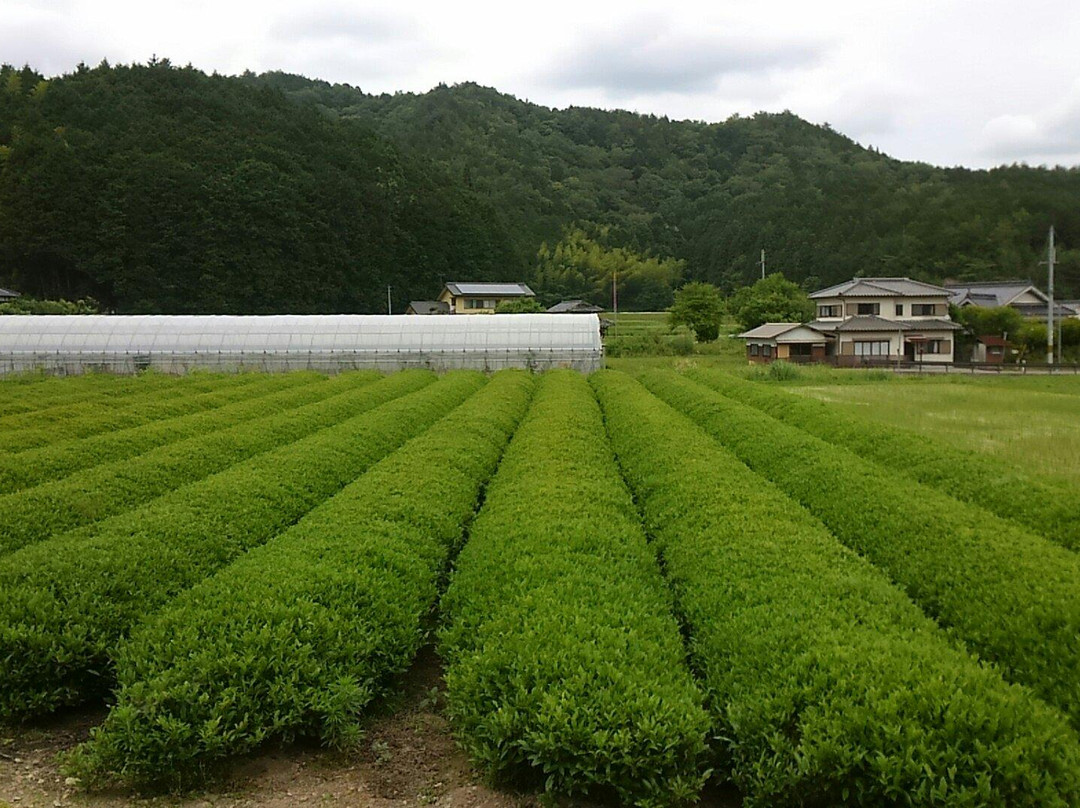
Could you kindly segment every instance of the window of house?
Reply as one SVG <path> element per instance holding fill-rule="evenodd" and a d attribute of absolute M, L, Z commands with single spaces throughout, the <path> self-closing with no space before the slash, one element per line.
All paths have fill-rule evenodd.
<path fill-rule="evenodd" d="M 750 356 L 759 356 L 759 345 L 751 343 L 749 347 L 750 347 Z"/>
<path fill-rule="evenodd" d="M 465 304 L 465 309 L 479 309 L 484 308 L 484 301 L 480 299 L 466 299 Z"/>
<path fill-rule="evenodd" d="M 870 357 L 885 357 L 889 356 L 889 341 L 883 341 L 876 340 L 872 341 L 854 341 L 854 354 L 857 356 Z"/>
<path fill-rule="evenodd" d="M 895 304 L 895 316 L 902 317 L 904 312 L 903 304 Z"/>
<path fill-rule="evenodd" d="M 494 299 L 486 299 L 483 301 L 484 305 L 483 308 L 491 309 L 496 308 L 498 301 Z"/>
<path fill-rule="evenodd" d="M 924 348 L 923 352 L 927 354 L 940 354 L 945 352 L 942 349 L 942 340 L 927 340 L 924 344 Z"/>
<path fill-rule="evenodd" d="M 875 302 L 873 303 L 858 303 L 857 308 L 857 315 L 880 315 L 880 303 Z"/>
<path fill-rule="evenodd" d="M 790 356 L 801 356 L 808 357 L 812 355 L 812 345 L 808 343 L 804 344 L 792 344 L 789 346 Z"/>
<path fill-rule="evenodd" d="M 773 352 L 773 346 L 769 345 L 762 345 L 762 355 L 765 357 L 771 357 Z"/>
<path fill-rule="evenodd" d="M 818 310 L 818 316 L 822 318 L 837 317 L 841 317 L 841 309 L 840 305 L 819 305 Z"/>
<path fill-rule="evenodd" d="M 934 304 L 912 304 L 912 316 L 932 316 L 936 313 Z"/>

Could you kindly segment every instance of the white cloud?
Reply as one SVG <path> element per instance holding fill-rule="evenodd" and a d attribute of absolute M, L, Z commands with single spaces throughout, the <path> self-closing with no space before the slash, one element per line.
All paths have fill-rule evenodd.
<path fill-rule="evenodd" d="M 723 78 L 761 75 L 777 70 L 796 68 L 812 63 L 820 57 L 822 45 L 805 40 L 725 31 L 708 32 L 690 29 L 680 30 L 663 17 L 651 13 L 608 30 L 586 32 L 571 49 L 558 54 L 540 75 L 542 81 L 555 88 L 600 90 L 609 98 L 623 98 L 652 93 L 694 93 L 714 90 Z"/>

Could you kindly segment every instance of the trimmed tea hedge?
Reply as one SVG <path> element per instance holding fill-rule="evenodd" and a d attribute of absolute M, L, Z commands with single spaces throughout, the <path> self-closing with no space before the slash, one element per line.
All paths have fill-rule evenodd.
<path fill-rule="evenodd" d="M 132 376 L 120 376 L 102 373 L 92 373 L 75 376 L 7 376 L 0 378 L 0 417 L 29 413 L 50 408 L 127 395 L 137 395 L 154 390 L 164 391 L 176 384 L 196 384 L 205 390 L 212 389 L 216 381 L 234 378 L 233 374 L 194 373 L 183 376 L 170 376 L 154 372 L 147 372 Z"/>
<path fill-rule="evenodd" d="M 97 525 L 94 536 L 82 531 L 50 539 L 0 559 L 0 707 L 0 720 L 33 716 L 84 700 L 112 683 L 111 656 L 116 644 L 142 619 L 243 553 L 282 531 L 478 389 L 485 379 L 476 372 L 453 373 L 418 391 L 176 491 L 144 507 Z"/>
<path fill-rule="evenodd" d="M 390 676 L 408 667 L 425 638 L 424 623 L 437 599 L 438 585 L 476 507 L 481 487 L 490 475 L 528 403 L 533 379 L 521 371 L 503 371 L 462 405 L 287 530 L 173 601 L 166 609 L 140 626 L 118 652 L 116 665 L 120 690 L 110 716 L 71 762 L 87 781 L 96 773 L 139 784 L 191 787 L 226 757 L 249 751 L 270 738 L 319 737 L 327 744 L 342 745 L 357 740 L 360 714 L 370 700 L 385 690 Z"/>
<path fill-rule="evenodd" d="M 60 442 L 14 454 L 0 455 L 0 495 L 61 479 L 81 470 L 132 457 L 184 439 L 203 435 L 277 412 L 290 409 L 328 397 L 339 391 L 380 378 L 376 373 L 344 374 L 329 381 L 313 376 L 309 382 L 281 390 L 274 376 L 266 376 L 267 385 L 251 384 L 240 395 L 230 394 L 231 403 L 224 402 L 217 409 L 153 422 L 129 429 L 104 433 L 87 438 Z"/>
<path fill-rule="evenodd" d="M 126 429 L 160 420 L 203 411 L 246 398 L 253 379 L 237 377 L 224 380 L 208 391 L 174 387 L 121 397 L 116 401 L 91 401 L 6 419 L 0 424 L 0 443 L 8 453 L 16 453 L 62 441 L 84 438 L 110 431 Z M 314 373 L 282 374 L 275 382 L 274 387 L 289 387 L 309 382 L 317 378 Z"/>
<path fill-rule="evenodd" d="M 632 499 L 616 469 L 597 405 L 583 376 L 566 370 L 544 375 L 528 416 L 512 440 L 456 565 L 456 571 L 442 603 L 446 621 L 440 645 L 446 664 L 449 714 L 460 741 L 479 765 L 496 777 L 540 781 L 549 792 L 572 793 L 610 790 L 627 802 L 658 805 L 695 799 L 701 785 L 708 719 L 687 667 L 678 627 L 654 554 L 645 539 Z"/>
<path fill-rule="evenodd" d="M 16 550 L 65 531 L 92 524 L 148 502 L 176 488 L 211 475 L 258 454 L 294 441 L 318 430 L 430 383 L 435 376 L 425 371 L 409 371 L 369 385 L 365 377 L 355 378 L 360 388 L 352 391 L 347 381 L 343 388 L 326 383 L 324 399 L 283 412 L 273 403 L 262 403 L 264 417 L 157 448 L 140 456 L 89 468 L 65 478 L 0 497 L 0 554 Z"/>
<path fill-rule="evenodd" d="M 1024 473 L 1009 463 L 971 451 L 946 446 L 913 433 L 849 416 L 822 402 L 748 382 L 714 370 L 689 371 L 688 376 L 729 397 L 751 405 L 781 420 L 827 441 L 847 448 L 863 457 L 894 469 L 918 481 L 1016 522 L 1071 549 L 1080 549 L 1080 501 L 1072 488 Z"/>
<path fill-rule="evenodd" d="M 690 416 L 746 463 L 816 515 L 839 539 L 888 573 L 924 611 L 955 633 L 983 657 L 999 665 L 1009 680 L 1025 683 L 1080 724 L 1080 556 L 982 510 L 903 477 L 672 372 L 646 372 L 640 378 L 656 395 Z"/>
<path fill-rule="evenodd" d="M 605 371 L 590 377 L 606 416 L 608 434 L 662 556 L 690 640 L 691 658 L 705 685 L 706 700 L 714 717 L 717 759 L 746 796 L 746 806 L 808 805 L 1067 806 L 1080 802 L 1080 746 L 1067 721 L 1021 686 L 1006 684 L 996 672 L 950 646 L 947 637 L 874 567 L 839 543 L 820 522 L 722 448 L 698 427 L 623 374 Z"/>

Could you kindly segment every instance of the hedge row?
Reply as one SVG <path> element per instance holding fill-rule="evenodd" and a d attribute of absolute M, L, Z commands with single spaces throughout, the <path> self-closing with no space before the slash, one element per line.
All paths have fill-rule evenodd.
<path fill-rule="evenodd" d="M 14 454 L 0 455 L 0 494 L 5 494 L 64 478 L 78 471 L 139 455 L 161 446 L 212 432 L 329 397 L 339 391 L 380 378 L 376 373 L 342 374 L 327 382 L 323 377 L 313 377 L 310 381 L 281 390 L 275 376 L 265 376 L 266 384 L 250 384 L 239 396 L 231 390 L 228 397 L 234 401 L 211 410 L 149 423 L 138 427 L 105 433 L 86 438 L 59 442 Z"/>
<path fill-rule="evenodd" d="M 133 376 L 121 376 L 99 373 L 91 373 L 78 376 L 12 376 L 0 378 L 0 416 L 8 416 L 32 412 L 48 408 L 73 404 L 110 397 L 141 393 L 156 389 L 163 390 L 177 383 L 190 384 L 194 382 L 205 384 L 215 379 L 226 378 L 221 374 L 196 373 L 180 377 L 168 376 L 158 373 L 146 373 Z"/>
<path fill-rule="evenodd" d="M 1019 471 L 1009 463 L 971 451 L 946 446 L 913 433 L 849 416 L 822 402 L 765 387 L 716 370 L 700 370 L 687 373 L 690 377 L 727 396 L 748 404 L 827 441 L 845 447 L 863 457 L 894 469 L 918 481 L 1016 522 L 1071 549 L 1080 549 L 1080 502 L 1072 488 Z"/>
<path fill-rule="evenodd" d="M 183 485 L 199 480 L 258 454 L 299 439 L 315 431 L 430 383 L 435 376 L 428 371 L 409 371 L 369 385 L 366 376 L 347 378 L 339 384 L 324 383 L 325 398 L 284 412 L 274 403 L 259 403 L 265 416 L 154 449 L 140 456 L 89 468 L 61 479 L 0 497 L 0 554 L 20 549 L 54 535 L 89 525 L 130 510 Z"/>
<path fill-rule="evenodd" d="M 1080 725 L 1080 556 L 987 512 L 908 479 L 671 372 L 647 372 L 640 377 L 653 392 L 695 420 L 746 463 L 820 518 L 836 537 L 888 573 L 928 613 L 986 659 L 1000 665 L 1008 680 L 1027 684 Z"/>
<path fill-rule="evenodd" d="M 116 644 L 137 624 L 176 596 L 286 528 L 481 387 L 485 379 L 476 372 L 453 373 L 420 390 L 286 446 L 261 455 L 99 526 L 92 538 L 78 532 L 43 542 L 0 560 L 0 708 L 0 720 L 32 716 L 84 700 L 112 683 L 111 657 Z"/>
<path fill-rule="evenodd" d="M 949 644 L 947 637 L 881 572 L 839 543 L 816 518 L 753 472 L 692 423 L 627 376 L 607 371 L 591 376 L 606 417 L 609 436 L 661 556 L 689 637 L 692 661 L 701 678 L 714 721 L 717 761 L 745 794 L 747 807 L 799 804 L 821 805 L 1064 806 L 1080 802 L 1080 745 L 1066 720 L 1021 686 L 1005 684 L 1000 675 Z"/>
<path fill-rule="evenodd" d="M 64 441 L 83 438 L 111 431 L 126 429 L 163 419 L 204 411 L 246 398 L 253 379 L 239 377 L 225 380 L 210 390 L 174 388 L 163 390 L 158 389 L 141 395 L 126 395 L 101 401 L 91 401 L 6 419 L 0 429 L 0 442 L 8 453 L 15 453 Z M 309 383 L 320 377 L 312 373 L 277 375 L 269 385 L 278 389 Z"/>
<path fill-rule="evenodd" d="M 477 763 L 495 777 L 542 784 L 548 791 L 567 794 L 611 791 L 632 804 L 668 804 L 695 799 L 701 785 L 708 718 L 687 667 L 679 631 L 655 557 L 647 543 L 632 500 L 617 471 L 597 405 L 583 375 L 558 370 L 542 377 L 530 412 L 509 447 L 457 563 L 452 582 L 442 602 L 446 624 L 441 634 L 450 716 L 459 739 Z"/>
<path fill-rule="evenodd" d="M 533 379 L 521 371 L 503 371 L 455 410 L 286 531 L 181 596 L 139 628 L 118 650 L 116 665 L 120 687 L 112 713 L 72 761 L 86 781 L 104 775 L 139 784 L 191 787 L 229 756 L 247 752 L 271 738 L 318 737 L 326 744 L 343 745 L 358 739 L 358 717 L 368 703 L 386 689 L 389 678 L 409 666 L 425 637 L 424 624 L 438 598 L 438 585 L 476 507 L 481 487 L 491 474 L 528 402 Z"/>

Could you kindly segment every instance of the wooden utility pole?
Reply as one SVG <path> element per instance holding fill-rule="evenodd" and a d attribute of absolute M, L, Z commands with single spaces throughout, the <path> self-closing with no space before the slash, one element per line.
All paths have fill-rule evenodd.
<path fill-rule="evenodd" d="M 1047 256 L 1048 274 L 1048 320 L 1047 331 L 1048 337 L 1047 364 L 1052 365 L 1054 361 L 1054 265 L 1056 260 L 1055 247 L 1055 233 L 1052 225 L 1049 232 L 1048 252 Z"/>
<path fill-rule="evenodd" d="M 387 290 L 387 311 L 388 315 L 392 314 L 391 291 L 392 286 L 388 285 Z"/>
<path fill-rule="evenodd" d="M 617 334 L 618 330 L 618 303 L 617 280 L 617 269 L 613 269 L 612 300 L 613 300 L 614 328 Z"/>
<path fill-rule="evenodd" d="M 761 279 L 764 279 L 766 276 L 766 257 L 765 250 L 766 249 L 762 248 L 760 256 Z"/>

